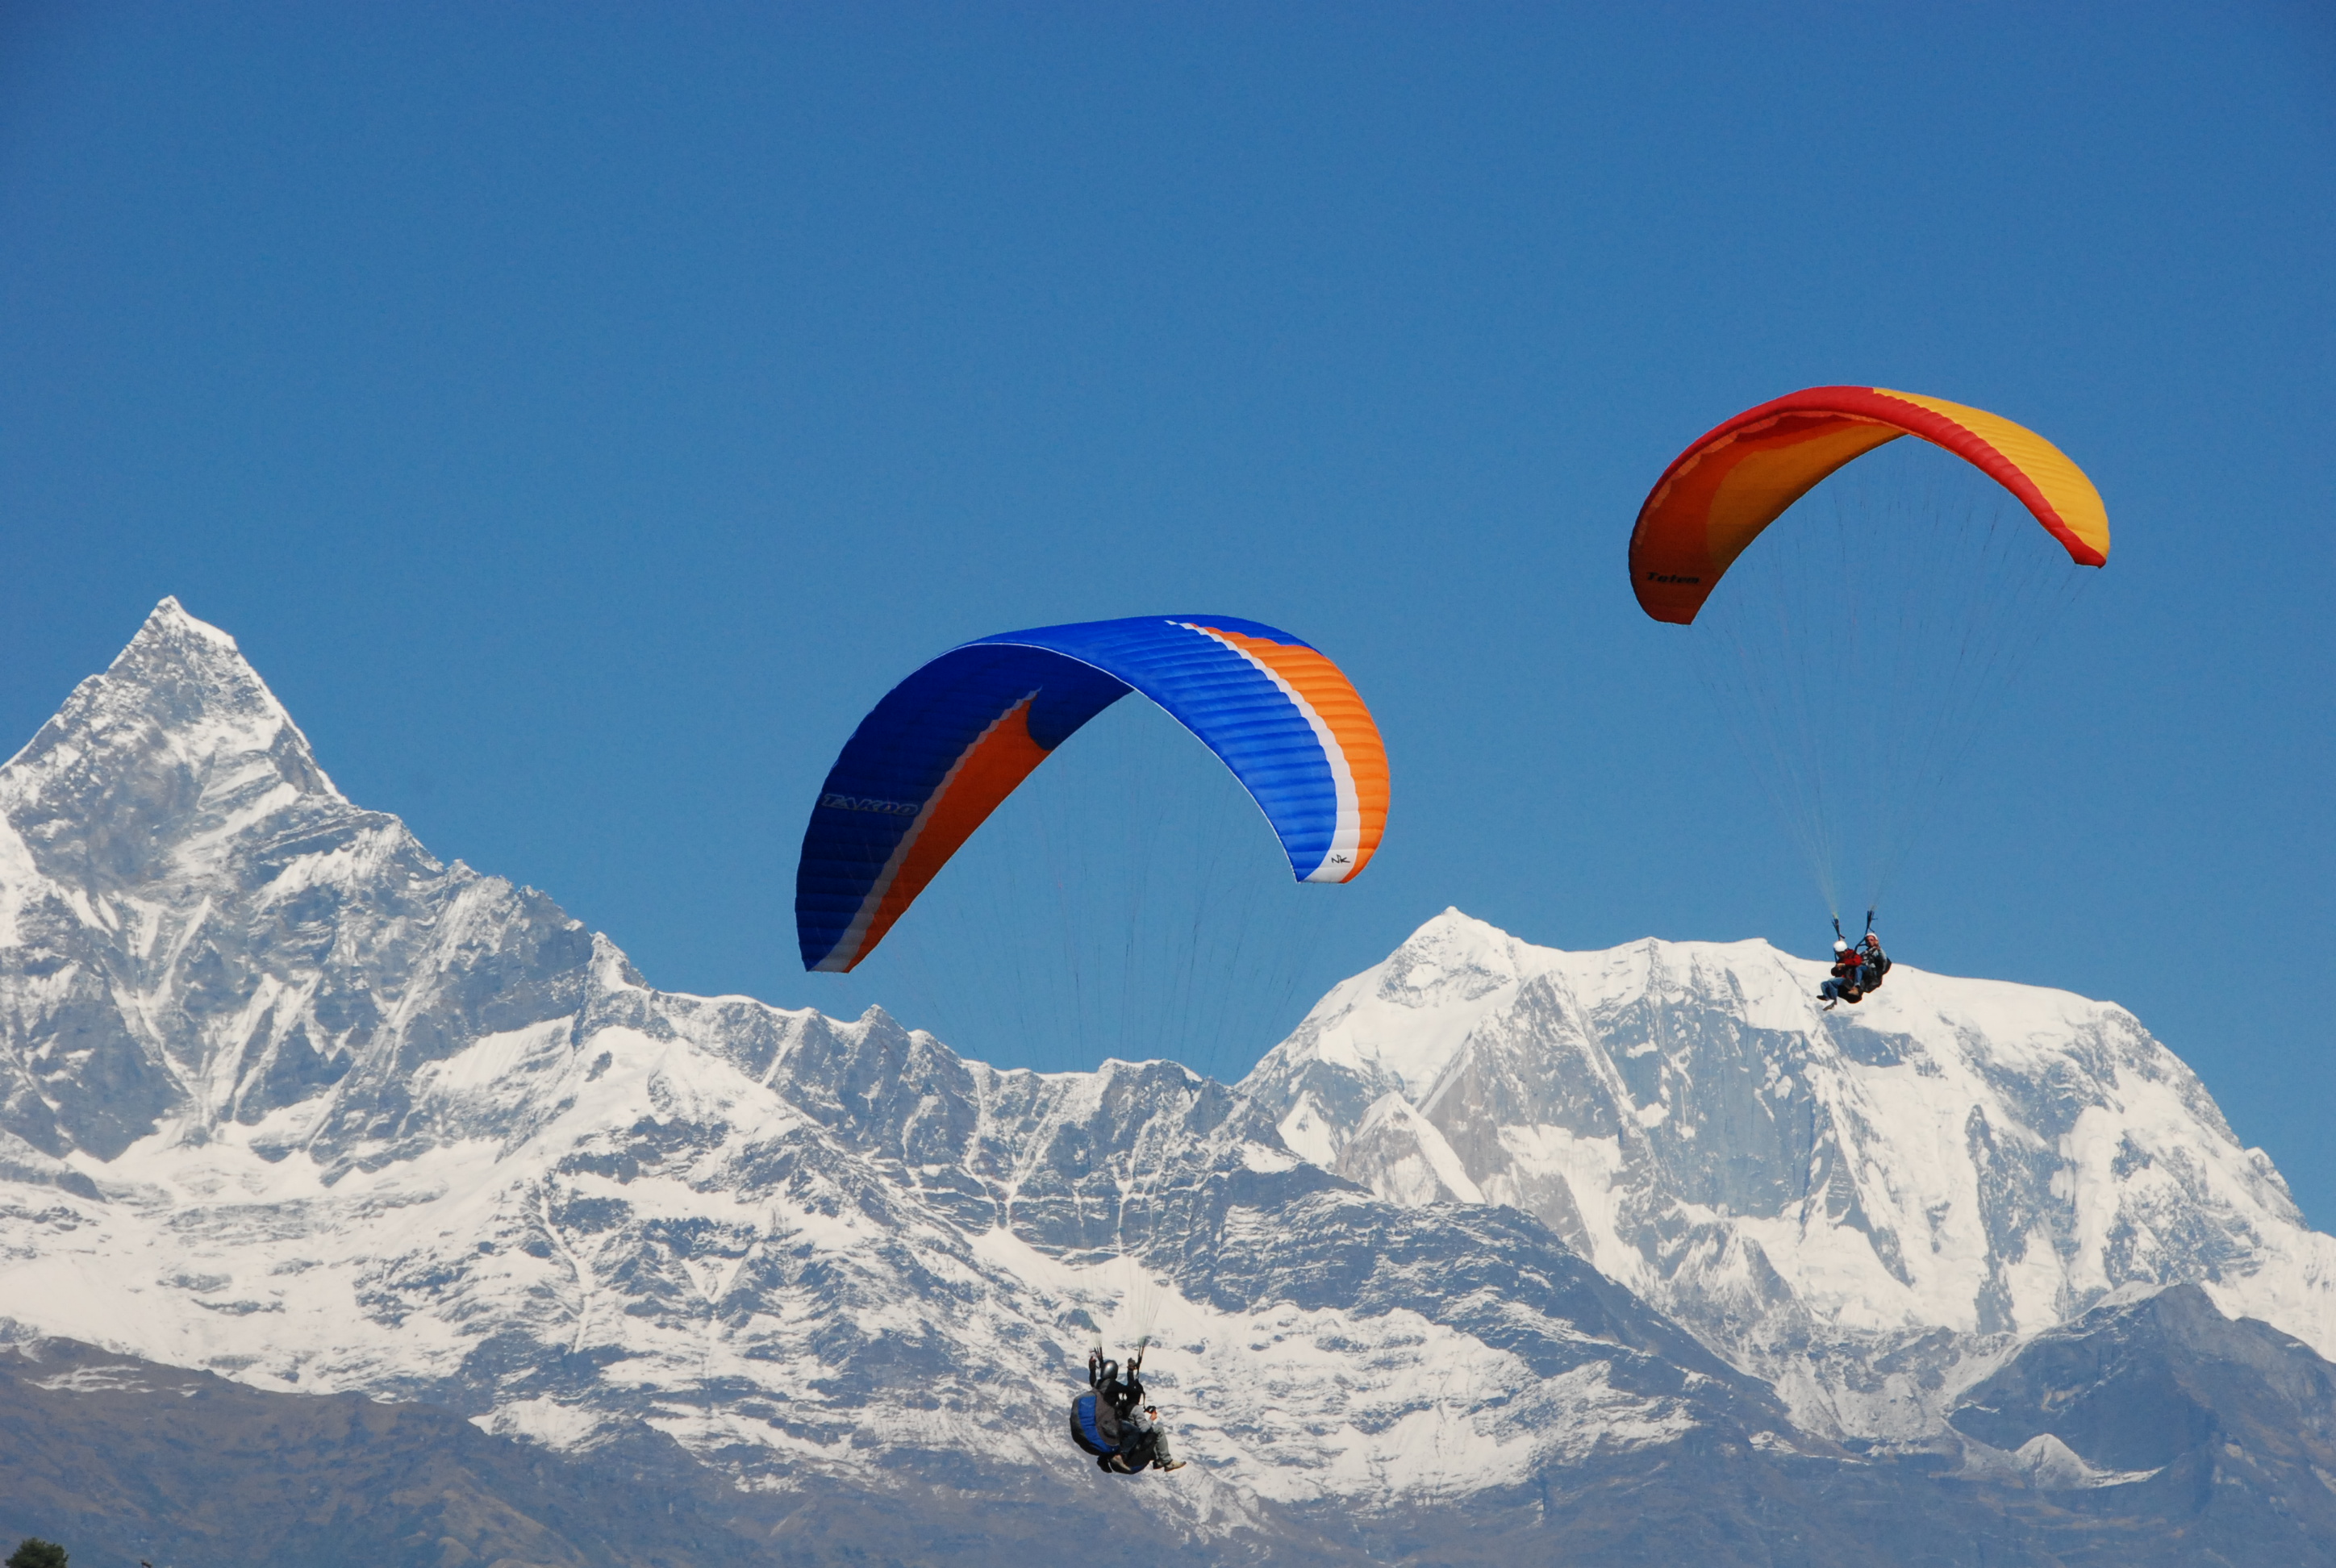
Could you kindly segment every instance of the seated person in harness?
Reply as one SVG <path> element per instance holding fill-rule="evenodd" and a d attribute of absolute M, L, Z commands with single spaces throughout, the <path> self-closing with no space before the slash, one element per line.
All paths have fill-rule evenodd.
<path fill-rule="evenodd" d="M 1850 947 L 1845 940 L 1837 936 L 1834 943 L 1835 960 L 1830 972 L 1833 978 L 1821 984 L 1818 994 L 1825 1004 L 1825 1010 L 1832 1010 L 1838 1003 L 1845 1001 L 1854 1005 L 1861 1001 L 1867 988 L 1863 950 Z"/>
<path fill-rule="evenodd" d="M 1870 926 L 1859 945 L 1853 947 L 1837 934 L 1834 944 L 1835 960 L 1831 972 L 1835 978 L 1820 985 L 1819 995 L 1829 1011 L 1840 1002 L 1859 1003 L 1866 994 L 1880 988 L 1892 964 Z"/>
<path fill-rule="evenodd" d="M 1141 1346 L 1124 1370 L 1117 1362 L 1104 1358 L 1099 1349 L 1091 1352 L 1088 1367 L 1090 1392 L 1074 1400 L 1069 1423 L 1072 1440 L 1084 1450 L 1096 1456 L 1097 1467 L 1110 1474 L 1133 1475 L 1149 1466 L 1170 1472 L 1187 1463 L 1174 1457 L 1156 1406 L 1146 1404 L 1140 1372 L 1143 1353 Z"/>

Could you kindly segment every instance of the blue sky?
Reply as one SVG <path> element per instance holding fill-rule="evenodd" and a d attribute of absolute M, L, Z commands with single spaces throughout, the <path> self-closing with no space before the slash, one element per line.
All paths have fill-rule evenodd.
<path fill-rule="evenodd" d="M 1621 551 L 1647 485 L 1687 440 L 1737 408 L 1811 383 L 1876 383 L 1983 404 L 2046 431 L 2099 482 L 2117 554 L 1988 733 L 1893 903 L 1893 950 L 1922 968 L 2060 985 L 2127 1004 L 2201 1071 L 2244 1139 L 2268 1147 L 2318 1222 L 2336 1214 L 2331 873 L 2331 320 L 2336 264 L 2336 28 L 2321 7 L 302 7 L 7 5 L 0 30 L 0 750 L 23 740 L 166 592 L 238 635 L 355 799 L 403 814 L 436 852 L 550 890 L 667 987 L 855 1009 L 881 988 L 799 973 L 787 908 L 803 810 L 837 745 L 890 682 L 954 641 L 1007 627 L 1163 609 L 1219 609 L 1290 626 L 1341 660 L 1378 713 L 1397 776 L 1388 847 L 1307 951 L 1301 992 L 1367 965 L 1446 903 L 1555 946 L 1757 935 L 1820 951 L 1824 907 L 1713 716 L 1679 639 L 1630 602 Z"/>

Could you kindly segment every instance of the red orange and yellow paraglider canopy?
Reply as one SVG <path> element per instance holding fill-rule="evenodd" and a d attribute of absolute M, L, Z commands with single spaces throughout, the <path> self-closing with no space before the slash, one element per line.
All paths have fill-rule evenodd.
<path fill-rule="evenodd" d="M 1760 531 L 1821 481 L 1852 460 L 1904 434 L 1918 436 L 1972 463 L 2014 494 L 2080 565 L 2103 566 L 2109 550 L 2109 531 L 2102 498 L 2084 472 L 2048 440 L 1999 415 L 1932 397 L 1872 387 L 1828 386 L 1798 391 L 1742 413 L 1704 435 L 1671 463 L 1641 508 L 1629 549 L 1632 584 L 1642 609 L 1656 620 L 1691 623 L 1723 574 Z"/>

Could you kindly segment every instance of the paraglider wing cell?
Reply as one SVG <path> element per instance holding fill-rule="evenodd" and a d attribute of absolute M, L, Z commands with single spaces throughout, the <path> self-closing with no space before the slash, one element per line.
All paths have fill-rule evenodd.
<path fill-rule="evenodd" d="M 861 722 L 828 774 L 806 829 L 797 878 L 797 930 L 806 969 L 847 971 L 867 956 L 962 843 L 1058 745 L 1129 690 L 1138 691 L 1171 714 L 1225 763 L 1266 813 L 1299 881 L 1346 881 L 1360 872 L 1377 848 L 1387 812 L 1388 779 L 1384 750 L 1369 712 L 1337 665 L 1306 643 L 1271 627 L 1225 616 L 1139 617 L 1000 634 L 954 648 L 902 680 Z"/>
<path fill-rule="evenodd" d="M 1847 463 L 1902 435 L 1916 435 L 1971 462 L 2011 492 L 2080 565 L 2105 565 L 2109 547 L 2108 525 L 2100 495 L 2079 468 L 2043 437 L 2000 416 L 1942 400 L 1879 388 L 1837 386 L 1806 389 L 1747 411 L 1704 435 L 1669 465 L 1642 507 L 1630 541 L 1630 562 L 1633 588 L 1643 609 L 1653 619 L 1691 623 L 1723 574 L 1759 532 L 1820 482 Z"/>

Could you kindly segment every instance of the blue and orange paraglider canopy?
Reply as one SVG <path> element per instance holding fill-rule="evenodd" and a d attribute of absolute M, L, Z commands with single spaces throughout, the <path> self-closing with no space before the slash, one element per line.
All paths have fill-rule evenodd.
<path fill-rule="evenodd" d="M 1972 463 L 2011 492 L 2079 565 L 2102 566 L 2110 548 L 2105 505 L 2090 480 L 2058 448 L 2037 433 L 1993 414 L 1932 397 L 1872 387 L 1825 386 L 1794 393 L 1738 414 L 1689 445 L 1666 470 L 1643 504 L 1630 544 L 1632 587 L 1645 613 L 1660 621 L 1691 624 L 1723 574 L 1760 532 L 1821 481 L 1854 459 L 1903 435 L 1916 435 Z"/>
<path fill-rule="evenodd" d="M 1358 875 L 1379 846 L 1390 787 L 1384 748 L 1371 715 L 1342 671 L 1316 648 L 1286 632 L 1240 618 L 1199 614 L 1131 618 L 999 633 L 949 650 L 905 678 L 861 721 L 827 775 L 805 832 L 797 876 L 796 917 L 805 969 L 846 972 L 865 959 L 959 847 L 1042 761 L 1089 720 L 1132 690 L 1159 705 L 1223 761 L 1265 813 L 1299 881 L 1344 882 Z"/>

